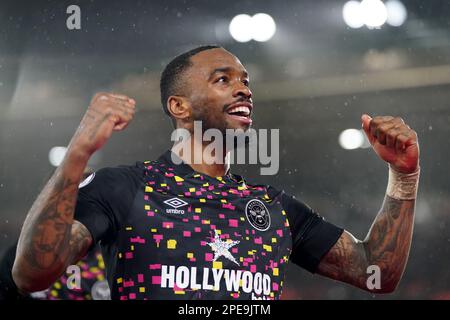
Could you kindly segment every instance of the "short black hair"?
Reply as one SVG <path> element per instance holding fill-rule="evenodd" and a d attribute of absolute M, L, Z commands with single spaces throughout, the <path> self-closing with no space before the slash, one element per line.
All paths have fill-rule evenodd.
<path fill-rule="evenodd" d="M 221 46 L 215 45 L 203 45 L 190 50 L 179 55 L 172 59 L 166 66 L 163 71 L 161 75 L 160 82 L 160 88 L 162 108 L 167 115 L 171 116 L 171 115 L 167 107 L 167 101 L 169 96 L 179 94 L 179 90 L 181 89 L 181 85 L 180 80 L 182 75 L 192 64 L 190 58 L 200 52 L 211 49 L 222 48 Z M 173 122 L 175 126 L 175 122 L 173 121 Z"/>

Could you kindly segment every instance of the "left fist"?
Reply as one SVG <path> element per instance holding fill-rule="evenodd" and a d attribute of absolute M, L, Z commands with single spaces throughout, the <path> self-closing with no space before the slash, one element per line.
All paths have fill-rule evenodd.
<path fill-rule="evenodd" d="M 387 162 L 396 170 L 403 173 L 411 173 L 417 170 L 419 163 L 419 147 L 417 133 L 404 123 L 403 119 L 398 117 L 384 116 L 379 116 L 372 118 L 365 113 L 361 118 L 362 122 L 362 126 L 368 139 L 378 156 L 382 159 Z"/>

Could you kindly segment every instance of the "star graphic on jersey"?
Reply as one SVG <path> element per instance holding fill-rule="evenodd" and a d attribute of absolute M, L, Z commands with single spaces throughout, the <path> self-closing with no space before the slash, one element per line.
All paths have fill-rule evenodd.
<path fill-rule="evenodd" d="M 209 243 L 208 244 L 214 252 L 214 257 L 213 261 L 215 262 L 219 257 L 223 256 L 233 262 L 239 265 L 239 264 L 229 251 L 230 248 L 240 243 L 240 241 L 222 241 L 216 229 L 215 232 L 215 236 L 213 241 Z"/>

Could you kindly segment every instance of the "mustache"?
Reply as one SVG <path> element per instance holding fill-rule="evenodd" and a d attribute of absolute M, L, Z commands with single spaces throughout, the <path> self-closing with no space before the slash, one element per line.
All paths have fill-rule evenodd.
<path fill-rule="evenodd" d="M 230 105 L 241 102 L 245 102 L 253 104 L 252 103 L 252 99 L 249 99 L 242 97 L 233 102 L 228 104 L 225 104 L 223 107 L 223 112 L 225 112 L 225 111 Z"/>

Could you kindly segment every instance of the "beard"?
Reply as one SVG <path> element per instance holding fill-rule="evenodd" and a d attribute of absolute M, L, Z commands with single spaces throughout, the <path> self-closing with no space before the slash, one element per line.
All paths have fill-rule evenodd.
<path fill-rule="evenodd" d="M 213 115 L 210 110 L 207 106 L 203 106 L 199 107 L 193 107 L 193 120 L 202 122 L 202 134 L 209 129 L 216 129 L 220 131 L 224 138 L 226 135 L 226 129 L 228 128 L 228 124 L 224 116 L 224 113 L 218 113 L 217 115 Z"/>
<path fill-rule="evenodd" d="M 240 149 L 247 149 L 252 141 L 251 136 L 256 133 L 254 130 L 250 130 L 250 127 L 245 130 L 241 128 L 236 129 L 231 126 L 227 121 L 225 112 L 219 114 L 215 116 L 208 112 L 208 108 L 193 108 L 193 120 L 201 122 L 202 132 L 202 137 L 206 131 L 210 129 L 214 129 L 220 131 L 224 150 L 230 151 Z M 225 105 L 223 111 L 229 106 Z"/>

